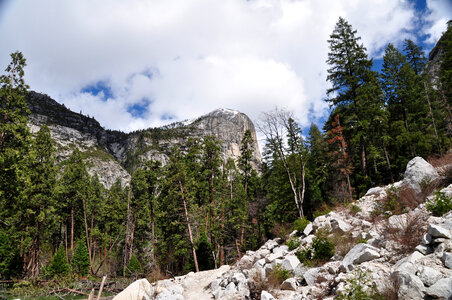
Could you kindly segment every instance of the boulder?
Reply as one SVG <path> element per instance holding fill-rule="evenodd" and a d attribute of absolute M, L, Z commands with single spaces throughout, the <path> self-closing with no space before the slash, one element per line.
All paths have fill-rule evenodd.
<path fill-rule="evenodd" d="M 285 257 L 285 258 L 281 263 L 281 267 L 293 273 L 294 273 L 297 268 L 301 264 L 297 257 L 294 255 L 289 255 Z"/>
<path fill-rule="evenodd" d="M 320 268 L 309 268 L 303 275 L 303 277 L 306 282 L 308 286 L 312 286 L 315 285 L 315 284 L 320 272 Z"/>
<path fill-rule="evenodd" d="M 365 195 L 366 196 L 378 196 L 382 193 L 386 191 L 385 190 L 383 187 L 374 187 L 370 189 L 369 189 Z"/>
<path fill-rule="evenodd" d="M 425 288 L 421 280 L 415 275 L 400 271 L 397 271 L 393 273 L 392 272 L 391 277 L 398 282 L 399 286 L 398 293 L 398 299 L 423 299 L 424 297 Z"/>
<path fill-rule="evenodd" d="M 294 278 L 287 278 L 281 285 L 281 290 L 288 290 L 295 291 L 297 287 L 297 280 Z"/>
<path fill-rule="evenodd" d="M 429 234 L 424 234 L 422 238 L 422 243 L 425 245 L 427 245 L 431 243 L 432 241 L 432 236 Z"/>
<path fill-rule="evenodd" d="M 442 278 L 442 273 L 439 271 L 433 268 L 426 266 L 424 266 L 420 268 L 420 270 L 417 275 L 421 280 L 425 286 L 429 287 L 436 283 L 438 280 Z"/>
<path fill-rule="evenodd" d="M 352 248 L 346 255 L 342 261 L 341 270 L 347 272 L 353 270 L 354 266 L 363 262 L 372 260 L 380 257 L 380 255 L 377 248 L 367 244 L 359 243 Z"/>
<path fill-rule="evenodd" d="M 114 297 L 113 300 L 135 300 L 139 299 L 148 300 L 153 299 L 154 291 L 151 285 L 147 280 L 148 279 L 141 279 L 136 281 L 131 284 L 125 289 Z"/>
<path fill-rule="evenodd" d="M 244 274 L 239 272 L 235 272 L 230 278 L 230 281 L 237 285 L 240 283 L 242 283 L 246 282 L 246 278 Z"/>
<path fill-rule="evenodd" d="M 416 192 L 421 193 L 421 183 L 424 181 L 431 181 L 436 180 L 439 176 L 437 172 L 434 167 L 422 158 L 420 157 L 416 157 L 408 162 L 403 181 L 404 184 L 412 187 Z"/>
<path fill-rule="evenodd" d="M 436 299 L 442 299 L 447 300 L 451 298 L 452 298 L 452 277 L 438 280 L 436 283 L 428 288 L 425 293 L 429 296 Z"/>
<path fill-rule="evenodd" d="M 444 252 L 442 258 L 442 260 L 445 266 L 446 267 L 450 269 L 452 269 L 452 253 L 446 252 Z"/>
<path fill-rule="evenodd" d="M 441 238 L 452 239 L 452 235 L 450 231 L 450 230 L 439 225 L 431 224 L 428 227 L 428 234 L 432 236 L 434 238 Z"/>
<path fill-rule="evenodd" d="M 339 231 L 344 233 L 349 231 L 353 228 L 351 226 L 342 220 L 338 218 L 334 218 L 330 219 L 330 225 L 333 231 L 334 230 Z"/>
<path fill-rule="evenodd" d="M 264 290 L 261 293 L 261 300 L 275 300 L 275 298 L 268 292 Z"/>
<path fill-rule="evenodd" d="M 305 236 L 309 236 L 312 232 L 313 234 L 314 229 L 312 223 L 310 222 L 305 228 L 303 231 L 303 233 Z"/>
<path fill-rule="evenodd" d="M 283 255 L 288 252 L 289 248 L 287 245 L 282 245 L 277 247 L 272 250 L 273 254 L 279 254 Z"/>

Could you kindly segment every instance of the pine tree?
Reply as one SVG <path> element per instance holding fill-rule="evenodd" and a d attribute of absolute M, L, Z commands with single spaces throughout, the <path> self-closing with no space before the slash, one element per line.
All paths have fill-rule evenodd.
<path fill-rule="evenodd" d="M 61 245 L 55 253 L 48 268 L 48 271 L 51 276 L 64 276 L 68 274 L 70 270 L 70 266 L 67 262 L 67 259 L 63 245 Z"/>
<path fill-rule="evenodd" d="M 371 130 L 371 121 L 372 117 L 381 107 L 379 102 L 380 92 L 375 72 L 371 70 L 372 64 L 372 60 L 367 58 L 366 49 L 362 44 L 359 44 L 360 38 L 355 36 L 356 32 L 347 21 L 340 17 L 333 32 L 328 41 L 330 49 L 327 62 L 331 67 L 328 71 L 327 80 L 331 82 L 332 87 L 327 90 L 327 94 L 332 96 L 327 101 L 334 105 L 341 105 L 345 108 L 343 111 L 344 124 L 343 125 L 346 130 L 346 135 L 350 144 L 350 149 L 359 149 L 356 153 L 351 153 L 355 161 L 360 161 L 361 169 L 361 176 L 368 177 L 367 152 L 371 142 L 367 137 L 366 133 Z"/>
<path fill-rule="evenodd" d="M 27 176 L 27 183 L 24 192 L 24 200 L 21 204 L 23 213 L 23 224 L 24 240 L 29 240 L 30 244 L 26 246 L 28 250 L 27 275 L 34 277 L 38 277 L 40 262 L 39 260 L 41 244 L 50 238 L 51 234 L 55 230 L 58 219 L 55 208 L 54 192 L 56 181 L 56 171 L 54 165 L 54 150 L 49 128 L 43 124 L 32 143 L 31 148 L 26 158 Z"/>
<path fill-rule="evenodd" d="M 77 274 L 81 276 L 85 276 L 89 273 L 90 267 L 90 260 L 87 246 L 85 242 L 81 239 L 77 241 L 75 249 L 73 256 L 71 260 L 72 271 Z"/>
<path fill-rule="evenodd" d="M 425 66 L 426 62 L 426 59 L 423 52 L 421 47 L 415 44 L 412 40 L 406 39 L 404 43 L 404 49 L 407 59 L 416 75 L 420 75 Z"/>

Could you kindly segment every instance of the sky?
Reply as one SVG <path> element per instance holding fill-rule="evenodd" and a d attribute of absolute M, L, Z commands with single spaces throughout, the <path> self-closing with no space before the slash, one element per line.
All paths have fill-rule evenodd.
<path fill-rule="evenodd" d="M 76 0 L 0 0 L 0 67 L 4 69 L 10 61 L 9 54 L 17 50 L 22 52 L 27 60 L 25 80 L 33 90 L 47 94 L 70 109 L 96 118 L 105 128 L 126 131 L 161 126 L 172 122 L 195 118 L 218 108 L 231 108 L 245 113 L 256 123 L 262 114 L 277 107 L 292 111 L 302 128 L 308 128 L 312 121 L 321 125 L 330 110 L 325 102 L 326 90 L 328 39 L 339 17 L 343 17 L 354 27 L 378 69 L 385 46 L 390 42 L 402 48 L 404 39 L 412 39 L 428 52 L 446 29 L 446 22 L 452 18 L 452 0 L 219 0 Z"/>

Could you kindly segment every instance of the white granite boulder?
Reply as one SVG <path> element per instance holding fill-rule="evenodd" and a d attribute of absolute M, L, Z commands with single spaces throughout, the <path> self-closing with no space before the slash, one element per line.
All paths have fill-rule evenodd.
<path fill-rule="evenodd" d="M 359 243 L 352 248 L 346 255 L 343 260 L 341 266 L 341 271 L 350 271 L 354 269 L 354 266 L 359 264 L 363 262 L 369 261 L 380 257 L 378 249 L 372 246 L 367 244 Z"/>

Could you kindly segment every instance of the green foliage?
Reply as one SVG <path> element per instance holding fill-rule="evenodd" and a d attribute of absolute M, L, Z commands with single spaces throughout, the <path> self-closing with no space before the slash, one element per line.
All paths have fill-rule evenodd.
<path fill-rule="evenodd" d="M 426 206 L 429 211 L 435 216 L 439 217 L 452 210 L 452 199 L 444 193 L 439 191 L 435 193 L 435 197 L 432 201 L 427 203 Z"/>
<path fill-rule="evenodd" d="M 286 244 L 288 247 L 290 251 L 295 249 L 300 246 L 301 242 L 299 238 L 293 237 L 289 239 L 286 243 Z"/>
<path fill-rule="evenodd" d="M 72 271 L 77 274 L 81 275 L 79 276 L 84 276 L 88 275 L 90 268 L 90 262 L 88 249 L 86 245 L 85 241 L 81 239 L 77 241 L 73 256 L 71 260 Z"/>
<path fill-rule="evenodd" d="M 334 254 L 334 244 L 327 238 L 321 237 L 317 237 L 313 239 L 312 246 L 314 253 L 313 257 L 314 259 L 323 260 L 329 260 Z"/>
<path fill-rule="evenodd" d="M 368 274 L 362 270 L 358 269 L 354 278 L 349 281 L 344 292 L 339 294 L 335 299 L 344 300 L 368 300 L 372 299 L 377 300 L 382 300 L 386 298 L 378 292 L 375 285 L 369 286 L 370 278 Z"/>
<path fill-rule="evenodd" d="M 197 240 L 196 243 L 196 251 L 198 258 L 198 262 L 200 271 L 204 270 L 208 270 L 214 268 L 214 263 L 212 254 L 214 249 L 212 245 L 209 241 L 207 236 L 205 232 L 203 232 Z"/>
<path fill-rule="evenodd" d="M 70 270 L 70 265 L 68 264 L 64 247 L 61 245 L 56 252 L 53 257 L 50 264 L 47 269 L 48 274 L 52 276 L 64 276 L 68 274 Z"/>
<path fill-rule="evenodd" d="M 351 204 L 350 207 L 350 212 L 352 215 L 356 215 L 358 213 L 362 211 L 360 207 L 355 204 Z"/>
<path fill-rule="evenodd" d="M 14 241 L 9 235 L 9 234 L 4 231 L 0 227 L 0 279 L 8 279 L 19 274 L 20 270 L 20 265 L 21 267 L 20 260 L 19 249 L 14 245 Z"/>
<path fill-rule="evenodd" d="M 138 259 L 135 254 L 132 254 L 132 255 L 127 265 L 126 270 L 126 276 L 138 276 L 136 275 L 142 274 L 143 270 L 141 265 Z"/>
<path fill-rule="evenodd" d="M 309 223 L 311 222 L 304 217 L 303 218 L 299 218 L 295 220 L 294 225 L 294 229 L 297 230 L 298 233 L 301 234 Z"/>
<path fill-rule="evenodd" d="M 271 283 L 275 283 L 275 285 L 279 285 L 285 280 L 293 276 L 293 274 L 289 271 L 283 268 L 280 264 L 276 264 L 270 272 L 269 276 L 269 280 Z"/>
<path fill-rule="evenodd" d="M 333 243 L 326 237 L 321 236 L 314 239 L 311 245 L 300 250 L 296 254 L 298 259 L 305 265 L 309 267 L 322 264 L 330 259 L 334 254 L 335 247 Z"/>

